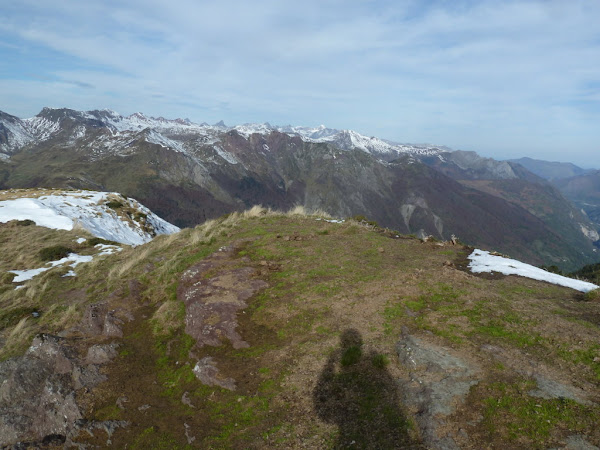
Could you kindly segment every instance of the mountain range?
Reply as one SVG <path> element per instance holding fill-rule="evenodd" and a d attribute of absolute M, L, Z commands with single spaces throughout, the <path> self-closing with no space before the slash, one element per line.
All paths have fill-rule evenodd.
<path fill-rule="evenodd" d="M 0 112 L 0 188 L 54 187 L 114 191 L 136 198 L 165 219 L 181 227 L 192 226 L 209 219 L 257 204 L 284 210 L 296 205 L 324 210 L 336 217 L 364 216 L 398 232 L 432 236 L 444 240 L 454 234 L 465 242 L 507 253 L 534 264 L 556 265 L 569 270 L 597 261 L 598 225 L 577 207 L 567 201 L 554 185 L 517 163 L 483 158 L 473 152 L 453 151 L 447 147 L 423 144 L 402 144 L 360 134 L 355 131 L 265 124 L 247 124 L 228 127 L 222 122 L 214 125 L 196 124 L 186 119 L 152 118 L 140 113 L 125 117 L 109 110 L 81 111 L 45 108 L 37 115 L 26 120 Z"/>
<path fill-rule="evenodd" d="M 547 180 L 557 180 L 574 177 L 585 174 L 592 171 L 592 169 L 584 169 L 571 163 L 559 162 L 551 162 L 524 157 L 522 158 L 510 160 L 521 165 L 533 173 Z"/>

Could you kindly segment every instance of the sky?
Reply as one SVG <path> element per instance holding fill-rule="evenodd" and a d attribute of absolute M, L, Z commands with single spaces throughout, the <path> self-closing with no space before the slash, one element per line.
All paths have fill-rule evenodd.
<path fill-rule="evenodd" d="M 169 0 L 106 0 L 100 1 L 62 0 L 1 0 L 0 18 L 0 110 L 22 118 L 34 116 L 45 106 L 87 110 L 109 108 L 126 115 L 139 111 L 149 115 L 212 123 L 223 119 L 227 125 L 255 122 L 352 129 L 364 134 L 404 143 L 433 143 L 501 159 L 526 156 L 553 161 L 569 161 L 584 167 L 600 167 L 600 1 L 596 0 L 429 0 L 306 0 L 299 2 L 276 0 Z"/>

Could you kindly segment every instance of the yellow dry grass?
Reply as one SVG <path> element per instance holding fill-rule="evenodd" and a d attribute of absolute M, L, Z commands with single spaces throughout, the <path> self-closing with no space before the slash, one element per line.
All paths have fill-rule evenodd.
<path fill-rule="evenodd" d="M 127 252 L 127 258 L 125 259 L 120 258 L 117 263 L 113 265 L 108 274 L 108 278 L 112 280 L 125 276 L 144 261 L 152 251 L 151 247 L 145 246 L 140 246 L 139 251 L 133 252 Z"/>
<path fill-rule="evenodd" d="M 28 316 L 19 321 L 17 325 L 13 327 L 6 337 L 6 341 L 3 347 L 2 352 L 3 354 L 18 353 L 25 349 L 31 340 L 33 328 Z"/>
<path fill-rule="evenodd" d="M 157 309 L 152 318 L 155 324 L 154 331 L 157 334 L 167 333 L 171 330 L 179 328 L 181 325 L 181 303 L 179 302 L 167 300 Z"/>

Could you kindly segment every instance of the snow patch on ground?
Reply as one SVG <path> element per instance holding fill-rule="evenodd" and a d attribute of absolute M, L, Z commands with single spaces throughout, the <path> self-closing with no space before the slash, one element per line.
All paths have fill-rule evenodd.
<path fill-rule="evenodd" d="M 341 219 L 326 219 L 318 218 L 315 220 L 320 221 L 324 221 L 330 223 L 336 223 L 338 224 L 345 223 L 345 220 Z"/>
<path fill-rule="evenodd" d="M 67 265 L 73 268 L 79 264 L 92 261 L 93 257 L 91 256 L 82 256 L 71 252 L 68 256 L 59 260 L 47 263 L 45 267 L 35 269 L 23 270 L 11 270 L 7 271 L 16 275 L 13 280 L 15 283 L 29 280 L 38 275 L 59 265 Z M 73 272 L 73 275 L 75 275 L 72 269 L 69 273 Z"/>
<path fill-rule="evenodd" d="M 473 273 L 494 272 L 498 272 L 507 275 L 517 275 L 533 279 L 571 288 L 585 293 L 598 288 L 595 284 L 558 275 L 519 261 L 511 259 L 493 255 L 486 251 L 475 249 L 468 258 L 471 261 L 468 266 Z"/>
<path fill-rule="evenodd" d="M 3 201 L 0 202 L 0 222 L 7 222 L 13 220 L 34 220 L 38 226 L 62 230 L 71 230 L 73 227 L 73 222 L 70 218 L 60 214 L 56 209 L 46 206 L 40 199 L 26 198 L 19 198 L 19 199 Z"/>
<path fill-rule="evenodd" d="M 97 256 L 110 255 L 123 250 L 122 247 L 117 246 L 113 245 L 98 244 L 94 247 L 100 250 L 100 251 Z"/>
<path fill-rule="evenodd" d="M 66 192 L 34 198 L 20 198 L 12 200 L 0 201 L 0 222 L 7 222 L 11 220 L 33 220 L 37 225 L 55 229 L 72 230 L 76 224 L 91 232 L 94 236 L 128 245 L 139 245 L 150 241 L 155 236 L 133 221 L 127 221 L 118 216 L 117 212 L 104 204 L 99 204 L 108 200 L 109 195 L 119 198 L 122 202 L 142 213 L 146 216 L 145 221 L 146 226 L 153 230 L 155 234 L 170 234 L 180 231 L 179 228 L 165 221 L 154 214 L 147 208 L 132 199 L 125 200 L 119 194 L 102 192 L 86 191 L 79 192 Z"/>

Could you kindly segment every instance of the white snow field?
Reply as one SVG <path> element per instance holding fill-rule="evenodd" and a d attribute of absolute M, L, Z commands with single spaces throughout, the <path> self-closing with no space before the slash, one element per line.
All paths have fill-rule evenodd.
<path fill-rule="evenodd" d="M 39 226 L 56 229 L 71 230 L 77 225 L 87 230 L 96 237 L 134 246 L 149 242 L 155 236 L 144 229 L 153 229 L 155 234 L 171 234 L 181 230 L 157 216 L 134 199 L 126 199 L 115 193 L 88 191 L 66 191 L 41 196 L 37 198 L 22 198 L 0 201 L 0 222 L 7 222 L 11 220 L 32 220 Z M 101 203 L 107 201 L 109 197 L 118 197 L 120 202 L 136 210 L 145 215 L 145 226 L 135 219 L 128 221 L 119 217 L 116 211 Z"/>
<path fill-rule="evenodd" d="M 473 273 L 494 272 L 498 272 L 507 275 L 517 275 L 558 285 L 571 288 L 585 293 L 600 287 L 591 283 L 562 276 L 557 274 L 551 273 L 539 268 L 516 260 L 493 255 L 487 251 L 475 249 L 468 258 L 471 261 L 468 266 Z"/>

